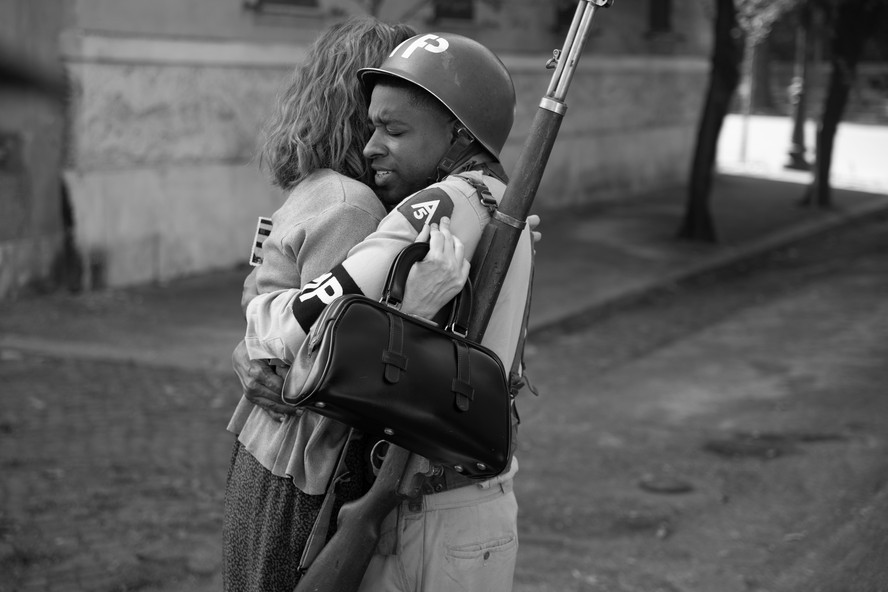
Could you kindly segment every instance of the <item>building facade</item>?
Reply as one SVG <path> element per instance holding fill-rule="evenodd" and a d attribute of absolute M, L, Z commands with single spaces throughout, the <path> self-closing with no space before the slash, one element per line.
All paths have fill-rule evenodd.
<path fill-rule="evenodd" d="M 576 7 L 576 1 L 500 0 L 429 1 L 413 0 L 12 0 L 12 12 L 54 11 L 52 26 L 44 23 L 35 48 L 21 50 L 19 56 L 56 56 L 68 78 L 63 117 L 50 123 L 0 115 L 0 135 L 19 126 L 34 146 L 22 158 L 30 194 L 17 200 L 30 204 L 30 225 L 17 236 L 0 220 L 0 260 L 4 269 L 0 298 L 43 278 L 58 279 L 60 260 L 69 285 L 94 288 L 158 281 L 245 263 L 257 216 L 270 214 L 284 199 L 259 169 L 255 157 L 260 131 L 287 76 L 320 30 L 350 15 L 372 13 L 385 20 L 407 22 L 420 31 L 447 30 L 475 38 L 497 51 L 514 77 L 519 103 L 515 125 L 502 158 L 508 172 L 515 161 L 551 75 L 544 65 L 562 39 Z M 711 24 L 707 0 L 686 2 L 618 0 L 612 8 L 600 12 L 567 98 L 568 111 L 539 192 L 535 209 L 551 209 L 603 200 L 623 199 L 657 186 L 683 182 L 688 169 L 696 123 L 707 75 Z M 39 242 L 47 253 L 36 260 L 15 253 Z M 8 46 L 23 46 L 21 34 L 3 31 Z M 1 184 L 0 207 L 8 208 L 8 190 Z M 45 142 L 57 156 L 43 164 Z"/>

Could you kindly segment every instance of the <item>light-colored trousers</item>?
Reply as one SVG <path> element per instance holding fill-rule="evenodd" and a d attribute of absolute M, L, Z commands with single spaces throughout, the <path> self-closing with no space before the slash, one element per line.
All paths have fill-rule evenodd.
<path fill-rule="evenodd" d="M 512 479 L 499 483 L 468 486 L 403 502 L 383 524 L 381 547 L 389 546 L 393 554 L 374 553 L 360 588 L 360 592 L 511 592 L 518 546 L 517 527 L 517 504 L 512 487 Z"/>

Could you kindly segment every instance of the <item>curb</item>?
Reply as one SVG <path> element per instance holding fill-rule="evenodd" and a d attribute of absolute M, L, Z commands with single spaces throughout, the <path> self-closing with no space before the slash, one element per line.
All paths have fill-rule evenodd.
<path fill-rule="evenodd" d="M 551 333 L 567 331 L 574 329 L 592 319 L 606 315 L 635 303 L 658 292 L 680 285 L 703 275 L 728 268 L 813 237 L 867 218 L 888 213 L 888 200 L 875 200 L 844 211 L 825 212 L 822 218 L 772 232 L 758 239 L 732 247 L 727 247 L 722 251 L 686 268 L 643 283 L 614 296 L 605 298 L 584 308 L 528 329 L 528 338 L 539 338 Z"/>

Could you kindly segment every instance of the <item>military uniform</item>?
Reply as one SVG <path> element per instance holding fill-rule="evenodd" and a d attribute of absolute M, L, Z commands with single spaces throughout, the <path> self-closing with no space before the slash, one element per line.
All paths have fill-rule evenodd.
<path fill-rule="evenodd" d="M 377 230 L 350 251 L 347 260 L 299 290 L 284 290 L 259 296 L 248 305 L 246 345 L 251 358 L 277 358 L 292 366 L 283 388 L 295 390 L 306 370 L 298 365 L 298 351 L 323 308 L 341 295 L 360 292 L 372 298 L 380 298 L 385 277 L 396 255 L 416 238 L 424 224 L 450 217 L 452 233 L 464 243 L 466 257 L 471 259 L 491 214 L 490 208 L 502 198 L 506 186 L 488 167 L 465 165 L 473 156 L 482 162 L 498 159 L 514 120 L 515 94 L 510 75 L 503 64 L 491 51 L 469 38 L 445 33 L 429 33 L 411 38 L 399 45 L 379 68 L 364 68 L 359 75 L 369 98 L 375 85 L 395 79 L 415 85 L 442 103 L 456 119 L 449 148 L 437 164 L 439 182 L 402 200 L 382 221 Z M 383 523 L 381 540 L 362 581 L 361 591 L 442 592 L 464 590 L 511 591 L 517 548 L 517 504 L 511 487 L 517 464 L 514 458 L 506 473 L 478 485 L 445 471 L 443 476 L 427 483 L 423 496 L 402 503 Z M 511 367 L 522 336 L 530 286 L 533 248 L 530 230 L 523 229 L 482 341 L 501 358 L 506 369 Z M 384 171 L 389 165 L 386 158 L 390 139 L 398 134 L 374 120 L 372 100 L 370 112 L 376 133 L 385 137 L 378 147 L 370 140 L 364 154 Z M 306 447 L 305 465 L 323 466 L 325 458 L 314 459 Z M 322 437 L 325 432 L 319 422 L 311 437 Z"/>
<path fill-rule="evenodd" d="M 475 186 L 455 174 L 404 200 L 382 220 L 377 230 L 350 251 L 344 263 L 302 289 L 282 290 L 256 296 L 247 308 L 246 344 L 251 359 L 277 359 L 293 364 L 312 324 L 326 305 L 340 295 L 360 292 L 372 298 L 380 298 L 386 274 L 395 256 L 415 239 L 425 223 L 437 222 L 444 216 L 451 217 L 451 232 L 463 242 L 467 259 L 472 256 L 491 213 L 483 202 Z M 425 577 L 438 582 L 438 576 L 454 569 L 462 572 L 459 582 L 474 581 L 476 571 L 499 582 L 510 581 L 517 549 L 517 507 L 511 485 L 518 463 L 514 458 L 508 472 L 482 484 L 468 484 L 464 481 L 442 482 L 419 501 L 406 502 L 384 522 L 380 552 L 371 562 L 365 581 L 395 586 L 407 566 L 418 567 Z M 533 247 L 529 229 L 524 228 L 482 342 L 499 356 L 506 368 L 511 368 L 521 334 L 530 285 Z M 494 200 L 499 202 L 505 187 L 500 180 L 475 170 L 463 174 L 485 184 Z M 427 547 L 416 538 L 428 537 L 445 541 L 445 555 L 422 552 Z M 305 465 L 329 465 L 329 457 L 311 459 L 311 450 L 305 449 Z M 292 375 L 306 370 L 292 366 L 284 387 L 302 382 Z M 312 438 L 322 437 L 323 424 L 313 424 Z M 402 582 L 406 589 L 417 589 Z M 478 505 L 488 506 L 482 512 Z"/>

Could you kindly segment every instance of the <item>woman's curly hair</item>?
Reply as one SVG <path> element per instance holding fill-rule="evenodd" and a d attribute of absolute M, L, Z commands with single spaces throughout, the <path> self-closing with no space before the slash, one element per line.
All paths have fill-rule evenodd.
<path fill-rule="evenodd" d="M 260 154 L 261 163 L 267 167 L 275 184 L 288 191 L 308 175 L 320 168 L 328 168 L 365 183 L 370 182 L 372 172 L 362 153 L 371 132 L 367 117 L 367 104 L 356 73 L 361 67 L 378 67 L 396 46 L 416 33 L 407 25 L 389 25 L 371 18 L 354 18 L 335 25 L 322 34 L 311 47 L 304 62 L 296 68 L 290 85 L 280 98 L 277 111 L 266 126 L 264 145 Z"/>

